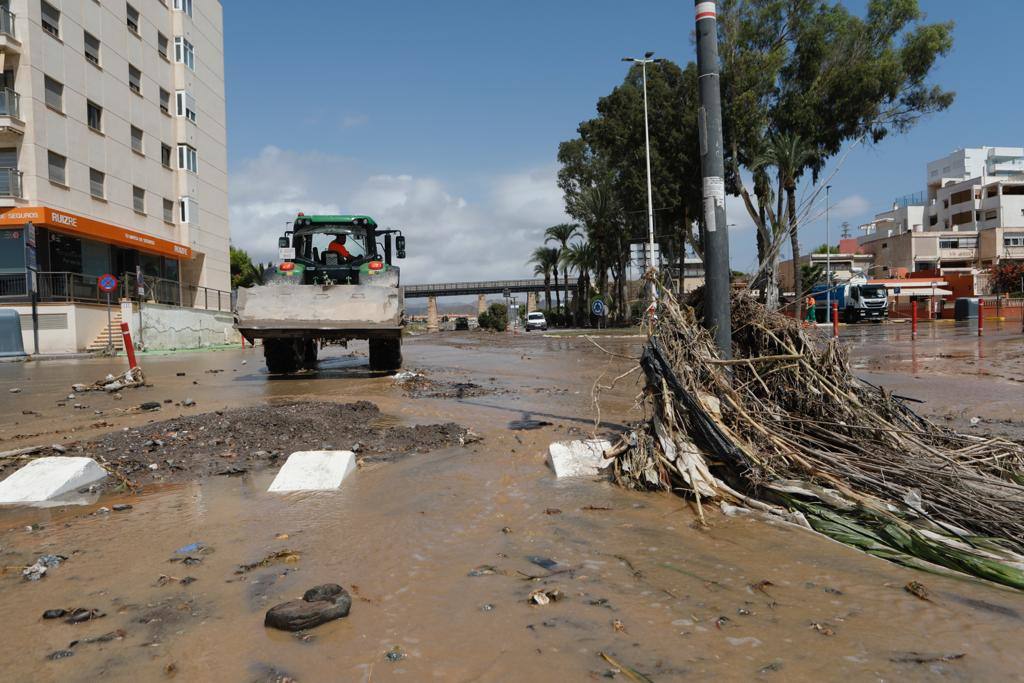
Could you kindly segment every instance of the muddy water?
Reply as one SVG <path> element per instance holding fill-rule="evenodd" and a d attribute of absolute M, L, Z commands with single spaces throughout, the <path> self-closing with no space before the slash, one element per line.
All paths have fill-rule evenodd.
<path fill-rule="evenodd" d="M 375 400 L 395 423 L 458 421 L 486 437 L 482 442 L 364 468 L 337 492 L 273 497 L 264 492 L 274 473 L 266 470 L 241 478 L 217 478 L 148 492 L 138 498 L 106 497 L 86 508 L 0 510 L 0 560 L 7 567 L 49 551 L 71 558 L 40 582 L 25 583 L 12 571 L 0 577 L 5 626 L 0 646 L 0 680 L 199 680 L 263 680 L 283 672 L 302 680 L 582 681 L 610 670 L 600 651 L 656 680 L 711 679 L 899 679 L 1008 680 L 1019 676 L 1024 596 L 986 585 L 911 572 L 794 528 L 710 514 L 710 527 L 700 529 L 690 508 L 677 497 L 626 492 L 604 483 L 555 481 L 543 464 L 543 451 L 550 440 L 588 433 L 592 427 L 591 386 L 602 370 L 611 378 L 629 365 L 606 357 L 583 340 L 532 337 L 513 340 L 451 335 L 409 343 L 406 363 L 442 380 L 475 382 L 496 391 L 464 400 L 408 399 L 392 380 L 367 374 L 359 357 L 334 356 L 319 375 L 284 381 L 267 380 L 251 354 L 231 353 L 150 359 L 146 369 L 156 386 L 141 393 L 193 393 L 200 409 L 302 397 Z M 312 630 L 308 641 L 262 627 L 265 609 L 322 582 L 341 582 L 357 595 L 349 618 Z M 45 608 L 100 607 L 108 616 L 76 626 L 39 618 Z M 615 423 L 626 416 L 637 386 L 627 382 L 606 395 L 603 414 Z M 300 560 L 236 574 L 237 567 L 287 547 L 300 555 Z M 46 655 L 78 640 L 124 629 L 123 640 L 77 645 L 71 658 L 47 662 Z M 176 548 L 200 540 L 212 549 L 197 566 L 168 562 Z M 564 600 L 532 607 L 526 597 L 537 588 L 560 589 Z M 523 418 L 553 423 L 537 431 L 510 432 L 506 424 Z M 572 570 L 533 580 L 548 573 L 527 557 L 547 557 Z M 28 384 L 17 400 L 44 405 L 54 398 Z M 928 585 L 933 601 L 923 601 L 902 590 L 911 579 Z M 55 390 L 83 365 L 74 363 L 45 381 Z M 106 416 L 115 428 L 153 417 L 117 413 Z M 135 506 L 128 512 L 93 514 L 97 507 L 125 501 Z M 925 663 L 894 661 L 962 653 L 963 658 Z M 158 585 L 161 575 L 196 578 L 194 583 Z M 61 420 L 44 414 L 36 431 L 56 430 Z M 629 354 L 634 343 L 623 340 L 601 344 Z M 202 374 L 204 362 L 226 368 L 225 373 Z M 6 438 L 16 431 L 20 415 L 4 424 Z"/>

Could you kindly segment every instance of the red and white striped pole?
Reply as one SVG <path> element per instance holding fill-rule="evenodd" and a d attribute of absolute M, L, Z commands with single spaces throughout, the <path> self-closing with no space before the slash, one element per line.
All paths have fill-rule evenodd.
<path fill-rule="evenodd" d="M 918 323 L 918 303 L 916 299 L 912 299 L 912 340 L 916 340 L 917 335 Z"/>
<path fill-rule="evenodd" d="M 838 302 L 834 301 L 832 303 L 832 312 L 833 334 L 834 339 L 839 337 L 839 323 Z"/>
<path fill-rule="evenodd" d="M 983 334 L 984 306 L 984 299 L 979 296 L 978 303 L 978 326 L 977 333 L 980 338 Z"/>
<path fill-rule="evenodd" d="M 127 356 L 129 361 L 130 369 L 134 369 L 138 366 L 128 324 L 127 322 L 121 322 L 121 329 L 123 341 Z"/>

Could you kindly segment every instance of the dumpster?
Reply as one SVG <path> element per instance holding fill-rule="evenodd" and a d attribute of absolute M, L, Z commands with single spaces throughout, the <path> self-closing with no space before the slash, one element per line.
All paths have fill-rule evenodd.
<path fill-rule="evenodd" d="M 979 299 L 975 297 L 960 297 L 955 300 L 954 311 L 954 316 L 955 320 L 960 321 L 973 319 L 977 319 L 978 315 L 978 303 Z"/>

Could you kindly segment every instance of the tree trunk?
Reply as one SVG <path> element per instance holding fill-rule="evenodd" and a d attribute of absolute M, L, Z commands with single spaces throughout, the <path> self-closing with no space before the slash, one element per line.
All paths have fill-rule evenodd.
<path fill-rule="evenodd" d="M 787 215 L 791 245 L 793 269 L 794 292 L 799 303 L 795 310 L 806 313 L 803 309 L 803 301 L 804 295 L 800 259 L 800 255 L 796 214 L 796 207 L 795 186 L 788 186 L 786 190 L 787 204 Z"/>
<path fill-rule="evenodd" d="M 556 301 L 556 307 L 555 312 L 561 307 L 561 300 L 559 287 L 558 272 L 557 264 L 553 269 L 554 273 L 554 289 Z M 550 294 L 549 292 L 548 303 L 548 309 L 551 310 L 550 301 Z"/>
<path fill-rule="evenodd" d="M 565 291 L 565 308 L 564 312 L 568 317 L 569 311 L 569 295 L 570 291 L 569 280 L 568 267 L 563 268 L 563 283 Z"/>
<path fill-rule="evenodd" d="M 551 305 L 551 279 L 550 272 L 545 273 L 545 300 L 546 308 L 550 311 Z M 556 283 L 556 292 L 557 290 L 557 281 Z"/>

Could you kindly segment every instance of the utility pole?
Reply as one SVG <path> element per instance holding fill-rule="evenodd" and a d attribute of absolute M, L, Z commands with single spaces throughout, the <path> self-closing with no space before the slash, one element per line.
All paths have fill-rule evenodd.
<path fill-rule="evenodd" d="M 720 358 L 731 359 L 731 337 L 730 268 L 727 221 L 725 207 L 724 163 L 717 33 L 716 2 L 706 0 L 695 0 L 695 10 L 700 102 L 698 117 L 703 188 L 702 194 L 705 223 L 705 267 L 706 277 L 704 326 L 713 331 Z"/>

